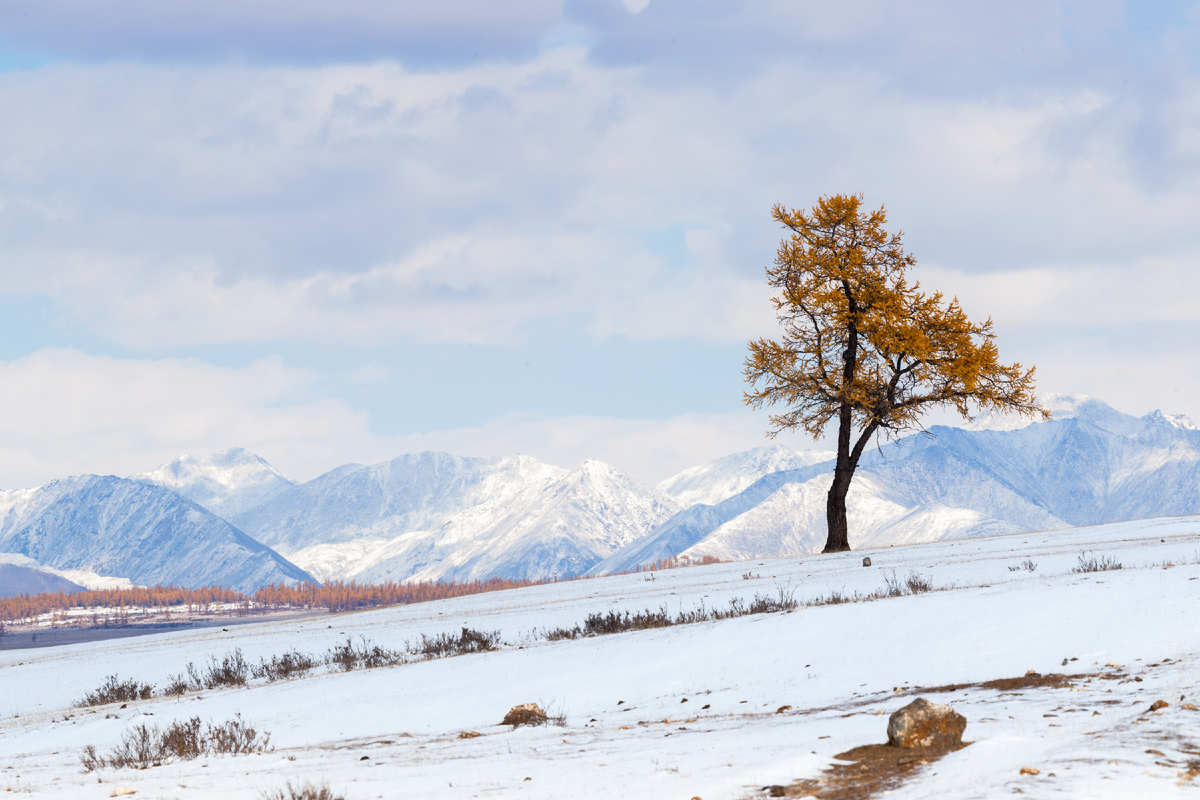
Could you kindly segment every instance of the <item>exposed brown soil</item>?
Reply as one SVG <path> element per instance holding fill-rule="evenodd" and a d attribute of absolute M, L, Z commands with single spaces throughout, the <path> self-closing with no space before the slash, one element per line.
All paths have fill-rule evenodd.
<path fill-rule="evenodd" d="M 777 785 L 762 788 L 768 797 L 803 797 L 814 796 L 823 800 L 865 800 L 897 787 L 912 773 L 921 767 L 935 762 L 947 753 L 961 749 L 970 743 L 945 748 L 904 748 L 878 744 L 859 746 L 834 757 L 849 763 L 832 765 L 820 779 L 797 780 L 788 786 Z"/>
<path fill-rule="evenodd" d="M 903 748 L 886 745 L 864 745 L 839 754 L 834 758 L 852 763 L 834 765 L 826 770 L 821 778 L 796 780 L 792 784 L 762 787 L 761 792 L 769 797 L 795 797 L 814 796 L 823 800 L 867 800 L 897 787 L 920 768 L 933 763 L 945 755 L 969 745 L 965 743 L 951 748 Z M 970 689 L 986 689 L 1004 692 L 1013 692 L 1031 689 L 1059 689 L 1071 687 L 1075 682 L 1093 679 L 1114 680 L 1128 677 L 1121 669 L 1102 673 L 1048 674 L 1029 673 L 1020 677 L 981 682 L 910 688 L 896 693 L 895 697 L 954 692 Z M 824 711 L 855 709 L 879 704 L 880 698 L 864 698 L 842 706 L 803 710 L 791 713 L 808 714 Z"/>

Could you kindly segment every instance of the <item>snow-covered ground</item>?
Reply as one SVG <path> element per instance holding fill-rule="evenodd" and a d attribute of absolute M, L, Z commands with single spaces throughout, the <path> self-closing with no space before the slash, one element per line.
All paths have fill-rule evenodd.
<path fill-rule="evenodd" d="M 59 648 L 0 652 L 0 786 L 47 797 L 102 798 L 125 786 L 151 798 L 257 798 L 290 780 L 326 783 L 349 800 L 400 797 L 742 798 L 765 785 L 817 777 L 836 755 L 856 745 L 885 742 L 887 715 L 914 699 L 912 688 L 1020 677 L 1028 671 L 1124 675 L 1116 679 L 1081 680 L 1072 688 L 1003 692 L 979 688 L 921 695 L 953 706 L 968 718 L 968 747 L 920 770 L 890 798 L 1029 796 L 1110 797 L 1195 797 L 1200 788 L 1178 777 L 1200 749 L 1200 712 L 1181 707 L 1200 700 L 1200 517 L 1182 517 L 817 556 L 793 557 L 600 578 L 338 616 L 172 634 Z M 238 647 L 252 660 L 294 649 L 316 653 L 360 635 L 386 647 L 462 626 L 501 631 L 505 645 L 496 652 L 224 690 L 88 710 L 71 705 L 112 673 L 163 685 L 171 675 Z M 944 591 L 571 641 L 545 642 L 537 630 L 581 622 L 589 612 L 666 606 L 672 612 L 791 587 L 800 601 L 831 593 L 875 592 L 893 570 L 900 579 L 916 570 Z M 106 752 L 134 724 L 191 718 L 220 723 L 238 713 L 272 735 L 271 754 L 205 758 L 144 770 L 81 771 L 78 757 L 87 744 Z M 498 724 L 511 705 L 534 701 L 566 715 L 566 726 L 510 729 Z M 1119 559 L 1120 571 L 1071 574 L 1082 550 Z M 1157 713 L 1147 711 L 1158 698 L 1171 704 Z M 480 738 L 457 739 L 464 729 L 484 733 Z M 1029 559 L 1037 571 L 1010 570 Z M 1037 767 L 1039 776 L 1020 775 L 1023 766 Z"/>

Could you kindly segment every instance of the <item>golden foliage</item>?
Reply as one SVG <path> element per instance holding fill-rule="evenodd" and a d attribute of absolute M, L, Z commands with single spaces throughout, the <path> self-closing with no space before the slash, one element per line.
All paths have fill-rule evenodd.
<path fill-rule="evenodd" d="M 955 298 L 947 302 L 941 293 L 926 294 L 905 276 L 916 261 L 902 249 L 900 233 L 888 234 L 884 208 L 864 214 L 861 195 L 822 197 L 809 213 L 776 205 L 772 216 L 792 233 L 780 244 L 774 265 L 767 268 L 768 283 L 778 291 L 773 303 L 784 334 L 779 340 L 760 339 L 750 342 L 743 375 L 753 388 L 744 397 L 750 406 L 782 405 L 788 410 L 770 417 L 770 436 L 786 429 L 803 429 L 817 439 L 831 420 L 846 418 L 840 426 L 848 432 L 849 424 L 863 432 L 854 454 L 846 453 L 854 463 L 869 437 L 880 430 L 890 434 L 918 427 L 921 413 L 932 407 L 951 407 L 970 420 L 973 407 L 1050 418 L 1036 403 L 1033 368 L 1000 364 L 990 318 L 982 324 L 970 322 Z"/>

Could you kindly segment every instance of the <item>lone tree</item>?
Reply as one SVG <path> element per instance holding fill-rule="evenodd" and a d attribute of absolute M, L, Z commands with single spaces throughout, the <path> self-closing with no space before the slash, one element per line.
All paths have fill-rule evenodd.
<path fill-rule="evenodd" d="M 863 213 L 861 195 L 822 197 L 809 213 L 776 205 L 772 216 L 791 232 L 780 244 L 774 265 L 767 268 L 768 283 L 779 292 L 772 300 L 784 335 L 778 340 L 751 340 L 743 373 L 752 390 L 744 395 L 749 406 L 784 405 L 788 411 L 770 416 L 768 435 L 773 437 L 783 430 L 803 429 L 817 439 L 831 421 L 837 420 L 837 460 L 827 502 L 828 537 L 823 552 L 849 551 L 846 496 L 863 450 L 877 432 L 891 438 L 906 430 L 920 429 L 920 415 L 934 407 L 951 407 L 970 420 L 972 408 L 1050 418 L 1036 403 L 1033 368 L 999 364 L 990 318 L 982 324 L 970 322 L 955 299 L 945 303 L 941 293 L 923 294 L 918 283 L 909 284 L 904 273 L 917 262 L 901 248 L 902 233 L 887 234 L 885 209 Z"/>

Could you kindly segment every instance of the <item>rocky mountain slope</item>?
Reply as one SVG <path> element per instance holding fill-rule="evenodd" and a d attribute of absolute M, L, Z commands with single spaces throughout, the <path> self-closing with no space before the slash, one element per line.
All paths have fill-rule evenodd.
<path fill-rule="evenodd" d="M 495 576 L 541 578 L 578 574 L 669 518 L 680 508 L 670 497 L 644 486 L 602 462 L 589 461 L 569 472 L 525 456 L 486 459 L 464 458 L 441 453 L 419 453 L 371 466 L 347 465 L 282 494 L 269 502 L 233 518 L 236 525 L 253 537 L 276 548 L 320 578 L 367 581 L 440 578 L 463 580 Z"/>
<path fill-rule="evenodd" d="M 264 584 L 311 579 L 307 573 L 205 509 L 166 488 L 111 476 L 86 475 L 53 481 L 39 488 L 0 492 L 0 552 L 20 554 L 46 566 L 62 570 L 84 570 L 103 576 L 120 576 L 144 585 L 163 583 L 199 587 L 216 584 L 248 592 Z"/>
<path fill-rule="evenodd" d="M 777 472 L 801 468 L 834 459 L 837 453 L 831 451 L 809 450 L 798 452 L 777 443 L 722 457 L 699 466 L 689 468 L 657 484 L 658 490 L 672 497 L 684 507 L 700 504 L 714 505 L 743 491 L 761 477 Z"/>
<path fill-rule="evenodd" d="M 1174 515 L 1200 514 L 1200 432 L 1186 417 L 1155 412 L 1139 418 L 1121 413 L 1090 397 L 1051 395 L 1046 400 L 1056 419 L 1017 427 L 1012 420 L 996 420 L 970 429 L 935 426 L 928 435 L 914 435 L 865 454 L 848 498 L 851 547 L 871 547 Z M 734 559 L 817 552 L 824 545 L 824 500 L 831 477 L 830 464 L 820 464 L 766 475 L 736 495 L 713 505 L 694 505 L 593 568 L 593 574 L 623 570 L 667 556 L 683 554 Z"/>
<path fill-rule="evenodd" d="M 297 485 L 262 458 L 244 449 L 236 447 L 205 457 L 186 454 L 150 472 L 131 475 L 130 480 L 165 486 L 216 515 L 228 519 L 244 511 L 261 504 Z"/>

